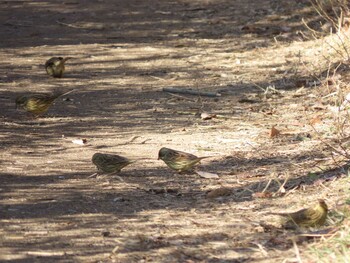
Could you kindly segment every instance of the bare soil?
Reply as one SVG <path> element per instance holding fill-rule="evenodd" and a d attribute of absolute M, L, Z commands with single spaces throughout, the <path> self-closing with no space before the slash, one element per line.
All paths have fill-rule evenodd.
<path fill-rule="evenodd" d="M 313 204 L 317 198 L 325 198 L 331 209 L 341 196 L 343 170 L 332 167 L 330 157 L 308 122 L 324 113 L 317 88 L 309 85 L 311 61 L 323 50 L 319 42 L 305 39 L 300 32 L 308 33 L 300 20 L 304 17 L 317 20 L 307 1 L 181 0 L 162 1 L 116 0 L 19 1 L 0 1 L 1 34 L 0 53 L 0 144 L 1 148 L 0 161 L 0 261 L 16 262 L 279 262 L 296 257 L 295 248 L 289 238 L 290 232 L 283 230 L 268 231 L 261 222 L 271 222 L 274 218 L 266 213 L 272 211 L 291 211 Z M 204 160 L 197 169 L 219 174 L 219 179 L 205 179 L 196 174 L 177 174 L 157 159 L 158 150 L 164 146 L 203 156 L 215 156 Z M 25 112 L 15 109 L 14 101 L 17 95 L 36 92 L 49 92 L 56 90 L 75 90 L 65 97 L 59 98 L 46 114 L 39 118 L 33 118 Z M 95 152 L 115 153 L 132 158 L 149 158 L 126 167 L 120 174 L 122 181 L 112 176 L 88 177 L 97 171 L 90 159 Z M 62 79 L 49 78 L 42 65 L 52 56 L 72 56 L 66 66 L 66 73 Z M 162 91 L 165 86 L 221 93 L 220 97 L 201 97 L 183 94 L 175 96 Z M 273 198 L 257 198 L 255 194 L 264 191 L 276 193 L 284 181 L 286 194 Z M 208 192 L 221 187 L 229 189 L 224 196 L 209 199 Z M 202 112 L 217 114 L 216 118 L 204 120 L 199 117 Z M 270 132 L 273 125 L 282 133 L 271 139 Z M 74 144 L 72 140 L 87 139 L 87 145 Z M 301 250 L 314 239 L 299 244 Z M 331 181 L 333 190 L 328 189 Z"/>

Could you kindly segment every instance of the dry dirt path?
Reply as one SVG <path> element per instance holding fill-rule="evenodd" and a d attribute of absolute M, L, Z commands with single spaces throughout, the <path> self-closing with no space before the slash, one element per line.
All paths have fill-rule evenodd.
<path fill-rule="evenodd" d="M 296 255 L 289 242 L 276 241 L 275 233 L 265 232 L 259 222 L 267 211 L 300 207 L 314 200 L 314 195 L 325 197 L 325 189 L 313 185 L 306 174 L 314 158 L 324 158 L 315 140 L 299 140 L 311 130 L 306 124 L 314 102 L 306 89 L 298 90 L 304 83 L 300 79 L 304 73 L 300 58 L 306 61 L 319 51 L 312 42 L 302 42 L 297 30 L 304 30 L 300 22 L 302 14 L 307 15 L 310 9 L 305 1 L 210 1 L 68 0 L 24 1 L 1 1 L 0 96 L 1 117 L 0 136 L 1 153 L 0 190 L 0 261 L 16 262 L 278 262 Z M 214 155 L 211 159 L 204 160 L 199 169 L 219 174 L 219 179 L 205 179 L 193 174 L 179 175 L 168 169 L 163 162 L 157 160 L 157 153 L 162 145 L 200 155 Z M 59 99 L 44 117 L 32 120 L 22 111 L 14 110 L 14 97 L 27 92 L 47 92 L 56 89 L 76 89 L 64 99 Z M 88 178 L 95 170 L 90 160 L 96 151 L 115 153 L 130 157 L 147 157 L 151 159 L 131 165 L 122 171 L 123 182 L 112 177 Z M 255 199 L 253 193 L 262 191 L 271 178 L 283 179 L 289 177 L 287 190 L 303 183 L 305 189 L 277 199 Z M 67 64 L 66 76 L 61 79 L 48 78 L 42 65 L 50 56 L 73 56 Z M 223 96 L 215 98 L 186 95 L 174 96 L 162 91 L 164 87 L 192 88 L 203 91 L 219 92 Z M 209 191 L 223 186 L 230 190 L 229 195 L 213 199 L 206 198 Z M 268 135 L 273 124 L 285 132 L 285 136 L 273 140 Z M 217 114 L 218 118 L 203 121 L 199 116 L 202 111 Z M 87 139 L 87 145 L 73 144 L 72 139 Z M 281 91 L 262 93 L 269 86 Z M 271 191 L 278 189 L 278 183 L 270 184 Z"/>

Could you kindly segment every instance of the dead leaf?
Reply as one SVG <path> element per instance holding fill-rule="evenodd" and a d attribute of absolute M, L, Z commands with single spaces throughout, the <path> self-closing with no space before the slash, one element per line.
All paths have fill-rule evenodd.
<path fill-rule="evenodd" d="M 276 129 L 274 125 L 271 129 L 270 134 L 270 136 L 271 138 L 276 137 L 279 135 L 280 135 L 281 132 L 277 129 Z"/>
<path fill-rule="evenodd" d="M 207 198 L 215 198 L 223 196 L 227 196 L 231 194 L 232 192 L 229 188 L 221 187 L 222 188 L 215 189 L 207 193 Z"/>
<path fill-rule="evenodd" d="M 272 198 L 272 193 L 268 192 L 257 192 L 252 195 L 254 198 Z"/>
<path fill-rule="evenodd" d="M 208 172 L 202 171 L 196 171 L 197 174 L 202 177 L 207 179 L 218 178 L 219 178 L 218 174 Z"/>
<path fill-rule="evenodd" d="M 213 118 L 216 118 L 217 117 L 216 114 L 212 114 L 204 112 L 202 113 L 201 114 L 201 119 L 205 120 L 209 120 Z"/>
<path fill-rule="evenodd" d="M 71 141 L 75 144 L 81 145 L 85 145 L 87 143 L 87 139 L 76 139 Z"/>
<path fill-rule="evenodd" d="M 310 120 L 310 124 L 313 125 L 314 125 L 321 122 L 322 120 L 320 116 L 316 116 Z"/>

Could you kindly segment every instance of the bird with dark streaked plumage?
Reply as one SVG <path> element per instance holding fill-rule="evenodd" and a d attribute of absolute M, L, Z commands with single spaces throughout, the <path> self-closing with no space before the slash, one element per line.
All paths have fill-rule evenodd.
<path fill-rule="evenodd" d="M 300 210 L 295 212 L 289 213 L 270 213 L 270 214 L 283 216 L 288 220 L 284 222 L 285 227 L 286 226 L 291 227 L 295 226 L 304 227 L 315 227 L 324 225 L 326 220 L 328 211 L 328 207 L 324 200 L 323 199 L 319 199 L 317 204 L 315 206 L 303 209 Z"/>
<path fill-rule="evenodd" d="M 16 104 L 16 108 L 21 107 L 28 112 L 32 113 L 33 115 L 38 116 L 44 114 L 49 108 L 52 104 L 57 98 L 70 93 L 74 90 L 70 90 L 72 91 L 64 92 L 57 92 L 57 91 L 52 94 L 47 94 L 39 93 L 27 95 L 23 95 L 16 98 L 15 102 Z"/>
<path fill-rule="evenodd" d="M 164 161 L 168 167 L 180 173 L 191 170 L 193 167 L 203 159 L 208 158 L 213 156 L 199 157 L 198 157 L 192 154 L 164 147 L 162 147 L 159 151 L 158 156 L 158 160 L 160 159 Z"/>
<path fill-rule="evenodd" d="M 45 66 L 46 71 L 48 75 L 58 78 L 60 78 L 62 77 L 65 70 L 65 62 L 70 59 L 72 58 L 70 57 L 65 57 L 67 58 L 59 57 L 53 57 L 46 61 Z"/>
<path fill-rule="evenodd" d="M 137 160 L 131 160 L 127 158 L 118 155 L 112 154 L 95 153 L 92 158 L 93 165 L 94 163 L 98 169 L 99 170 L 105 173 L 117 173 L 121 171 L 121 169 L 130 164 L 135 162 Z"/>

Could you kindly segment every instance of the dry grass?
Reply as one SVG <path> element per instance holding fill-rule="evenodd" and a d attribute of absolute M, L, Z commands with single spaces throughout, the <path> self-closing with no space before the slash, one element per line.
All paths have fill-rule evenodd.
<path fill-rule="evenodd" d="M 349 175 L 349 169 L 347 164 L 350 158 L 349 150 L 350 142 L 350 120 L 349 116 L 350 104 L 350 94 L 349 75 L 345 70 L 348 66 L 350 59 L 349 52 L 350 48 L 349 25 L 350 14 L 348 1 L 340 1 L 336 0 L 326 1 L 312 0 L 313 6 L 320 16 L 336 30 L 330 32 L 331 34 L 322 38 L 325 44 L 325 48 L 320 59 L 324 61 L 321 68 L 325 69 L 321 74 L 320 82 L 323 83 L 318 89 L 321 96 L 323 104 L 328 106 L 329 111 L 327 115 L 329 122 L 321 128 L 317 129 L 311 124 L 318 135 L 323 144 L 327 146 L 330 151 L 334 165 L 343 170 L 345 174 Z M 341 191 L 337 196 L 337 200 L 341 203 L 340 208 L 335 207 L 330 216 L 330 221 L 333 225 L 337 225 L 337 231 L 332 235 L 327 237 L 321 238 L 320 242 L 308 246 L 308 252 L 303 253 L 303 257 L 312 262 L 350 262 L 350 219 L 349 200 L 350 193 L 348 188 Z M 322 33 L 312 30 L 314 37 L 319 38 Z M 349 184 L 349 177 L 343 181 L 344 185 Z M 337 187 L 330 186 L 331 191 L 337 191 Z M 342 219 L 336 224 L 339 214 Z M 328 63 L 328 67 L 324 66 Z"/>
<path fill-rule="evenodd" d="M 331 222 L 336 226 L 337 230 L 335 233 L 330 236 L 322 238 L 318 243 L 313 244 L 309 246 L 307 251 L 304 252 L 304 257 L 312 262 L 349 262 L 350 258 L 350 253 L 349 255 L 350 247 L 350 200 L 349 198 L 350 192 L 346 190 L 346 194 L 341 196 L 339 199 L 341 200 L 347 198 L 345 202 L 344 202 L 333 210 L 330 217 Z M 349 178 L 344 182 L 348 183 L 350 182 Z M 338 221 L 337 225 L 334 221 Z"/>

